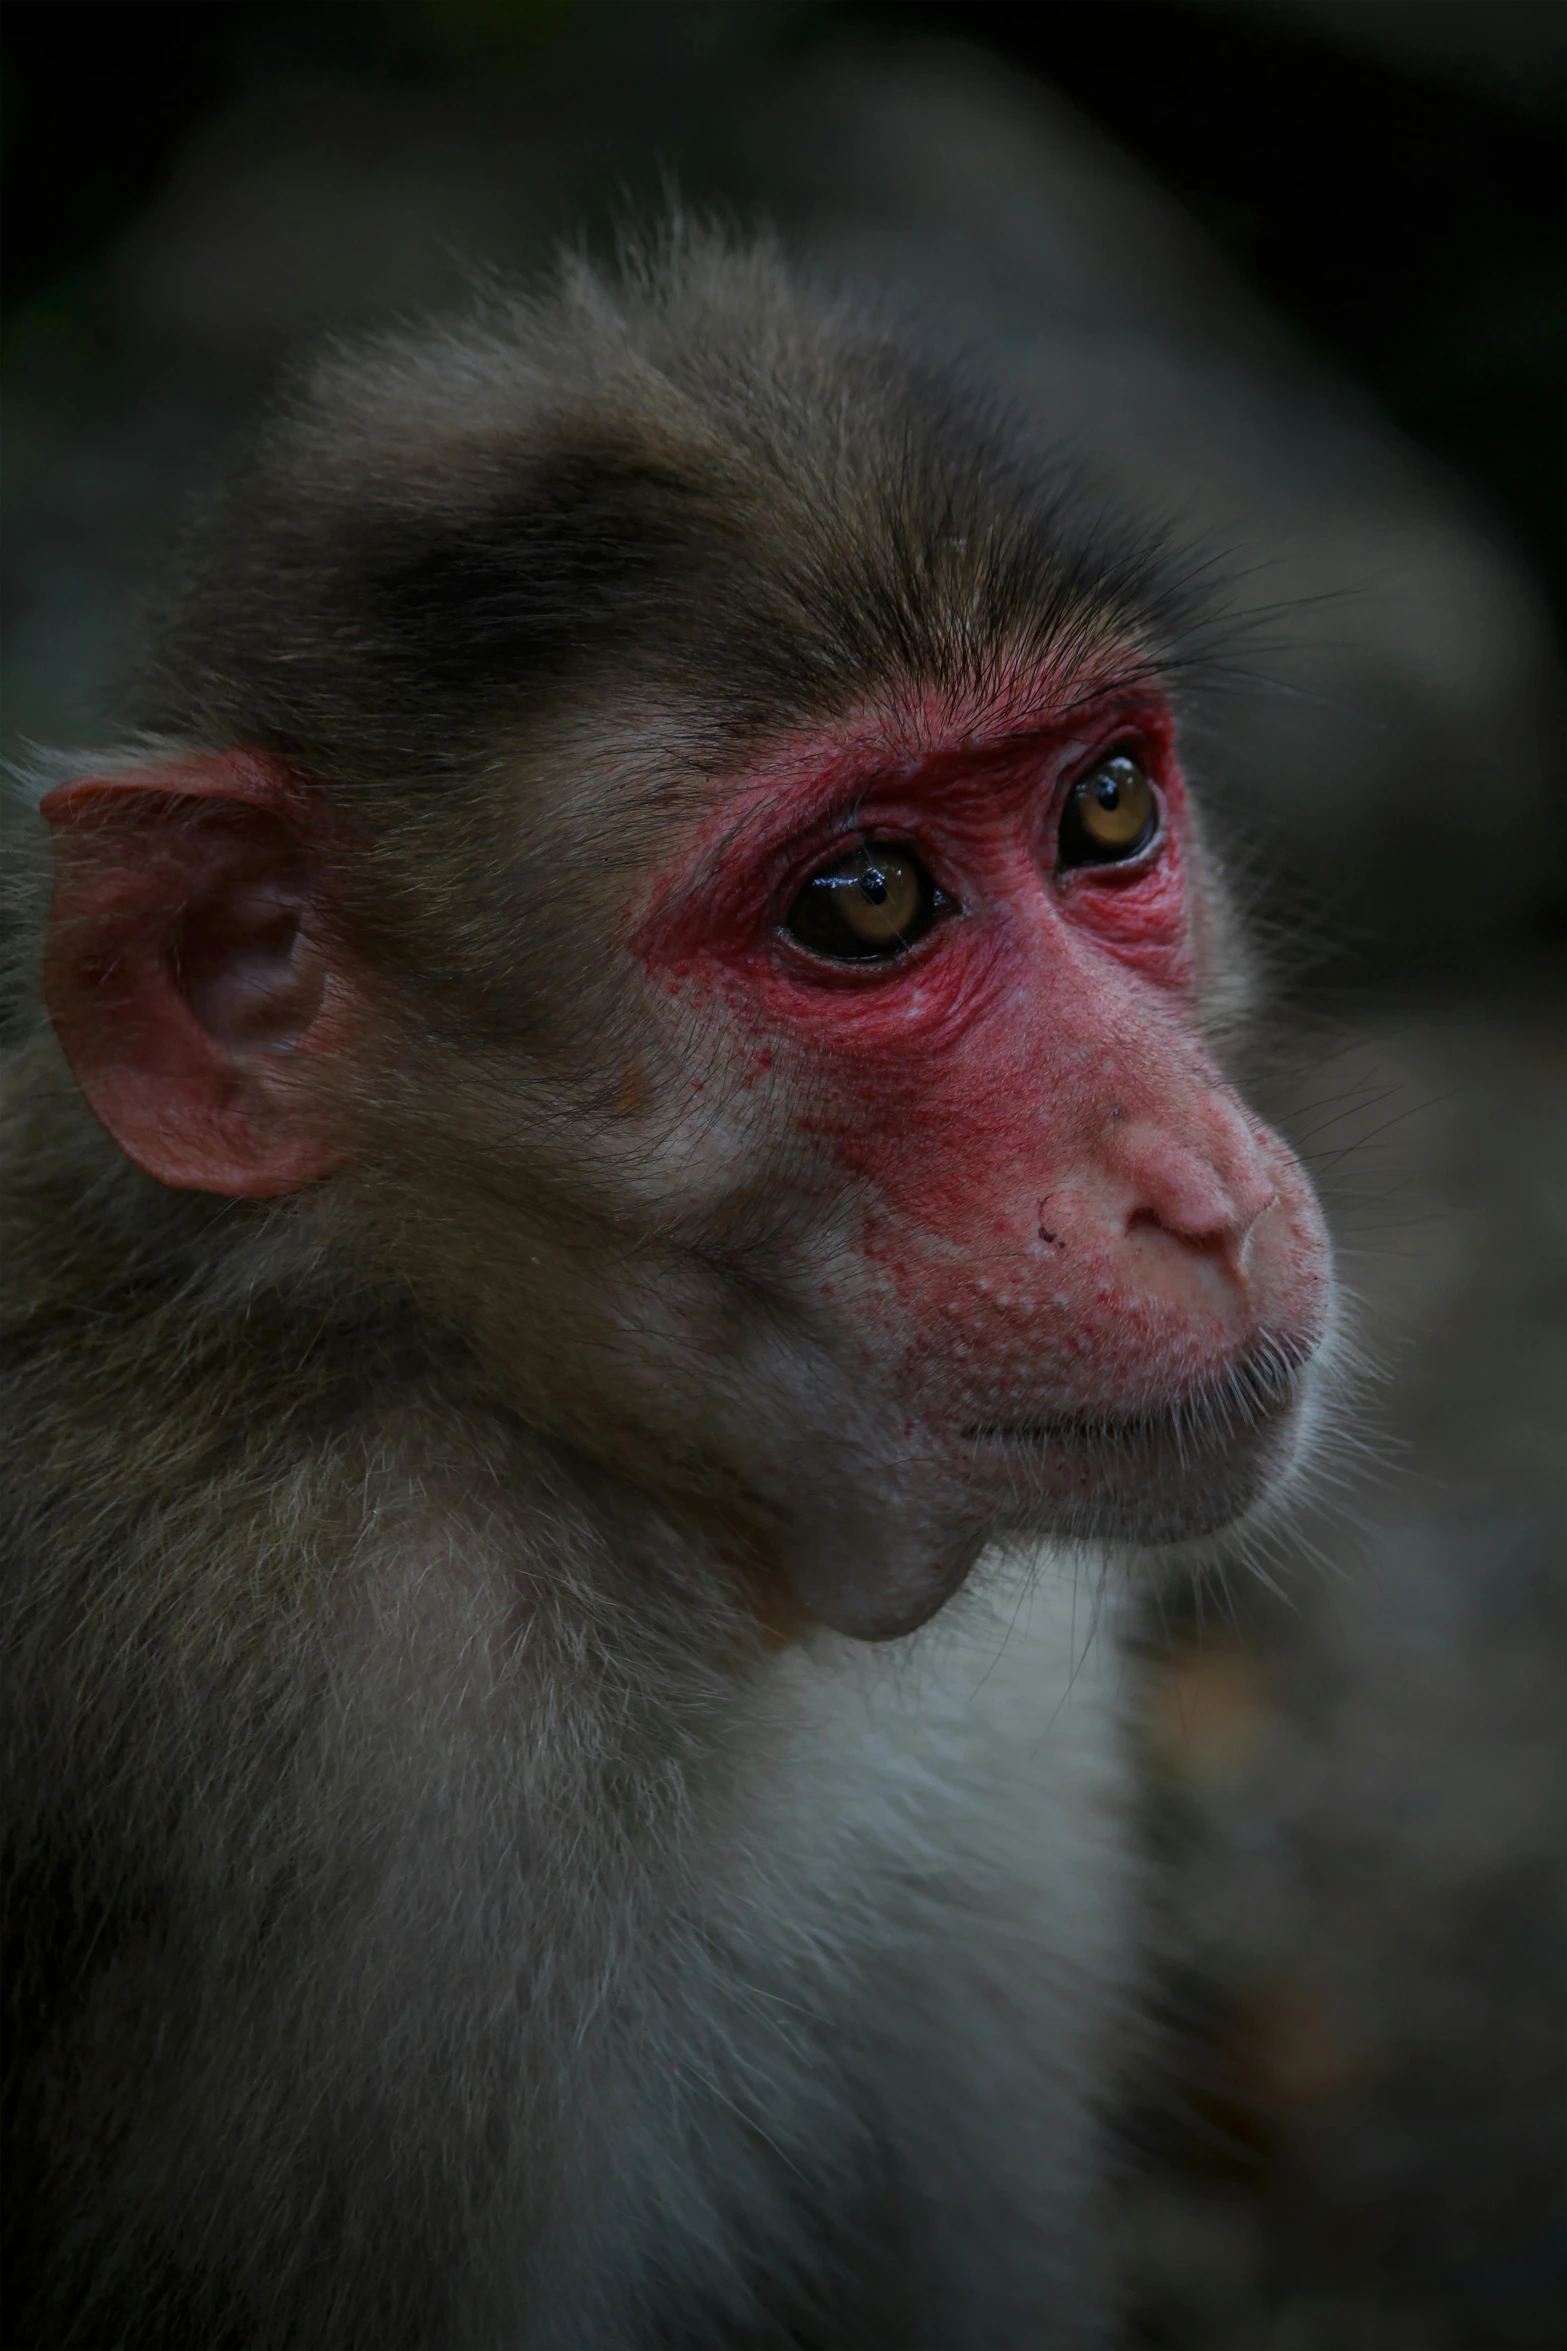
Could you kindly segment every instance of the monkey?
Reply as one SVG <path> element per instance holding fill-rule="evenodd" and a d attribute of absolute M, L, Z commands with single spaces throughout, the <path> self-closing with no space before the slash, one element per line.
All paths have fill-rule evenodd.
<path fill-rule="evenodd" d="M 1111 2340 L 1106 2083 L 1136 1995 L 1136 1888 L 1112 1626 L 1121 1594 L 1194 1545 L 1288 1507 L 1326 1406 L 1337 1312 L 1326 1228 L 1301 1165 L 1225 1074 L 1249 967 L 1181 766 L 1203 611 L 1180 550 L 1107 504 L 907 324 L 800 278 L 770 242 L 683 229 L 303 364 L 176 551 L 112 748 L 55 762 L 17 855 L 18 1003 L 4 1121 L 8 2341 L 26 2346 L 371 2351 L 995 2351 Z"/>

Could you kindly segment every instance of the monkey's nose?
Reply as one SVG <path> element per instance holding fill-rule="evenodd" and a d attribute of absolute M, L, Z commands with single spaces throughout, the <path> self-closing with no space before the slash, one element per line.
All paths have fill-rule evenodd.
<path fill-rule="evenodd" d="M 1225 1168 L 1154 1127 L 1133 1127 L 1123 1136 L 1119 1155 L 1128 1184 L 1125 1230 L 1129 1234 L 1140 1226 L 1153 1226 L 1195 1249 L 1221 1258 L 1237 1276 L 1244 1273 L 1249 1240 L 1258 1221 L 1278 1200 L 1277 1188 L 1248 1136 L 1240 1149 L 1225 1153 Z"/>

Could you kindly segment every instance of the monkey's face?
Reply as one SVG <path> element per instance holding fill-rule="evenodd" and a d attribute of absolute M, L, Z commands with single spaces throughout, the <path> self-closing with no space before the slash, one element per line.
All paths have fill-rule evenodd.
<path fill-rule="evenodd" d="M 635 950 L 670 1009 L 692 1078 L 681 1127 L 687 1151 L 699 1126 L 751 1205 L 743 1255 L 793 1350 L 797 1378 L 751 1476 L 776 1482 L 780 1509 L 810 1493 L 809 1525 L 783 1547 L 791 1583 L 812 1612 L 850 1632 L 896 1633 L 939 1605 L 998 1523 L 1140 1542 L 1164 1542 L 1221 1526 L 1254 1505 L 1299 1448 L 1304 1375 L 1330 1314 L 1330 1255 L 1311 1188 L 1291 1153 L 1234 1095 L 1204 1046 L 1201 1005 L 1208 934 L 1198 852 L 1165 708 L 1123 695 L 1052 718 L 1047 695 L 1022 723 L 925 708 L 788 746 L 734 784 L 719 813 L 679 846 L 636 928 Z M 733 1244 L 716 1203 L 709 1243 L 715 1261 Z"/>
<path fill-rule="evenodd" d="M 1331 1310 L 1328 1246 L 1308 1185 L 1288 1150 L 1235 1098 L 1203 1042 L 1213 929 L 1167 710 L 1153 692 L 1084 690 L 1042 684 L 991 709 L 907 704 L 846 727 L 775 743 L 669 833 L 649 884 L 645 827 L 580 821 L 495 863 L 528 950 L 520 1013 L 431 1019 L 425 982 L 401 1002 L 317 920 L 309 808 L 286 769 L 244 754 L 73 782 L 49 796 L 59 859 L 48 977 L 53 1017 L 90 1103 L 130 1156 L 166 1184 L 260 1198 L 312 1187 L 339 1247 L 428 1296 L 531 1423 L 715 1520 L 825 1624 L 869 1638 L 910 1630 L 940 1605 L 999 1526 L 1147 1544 L 1201 1533 L 1248 1511 L 1297 1452 L 1309 1364 Z M 503 975 L 492 907 L 487 987 Z"/>
<path fill-rule="evenodd" d="M 57 863 L 45 993 L 84 1096 L 126 1154 L 163 1185 L 294 1206 L 257 1212 L 421 1316 L 428 1355 L 544 1438 L 774 1565 L 816 1618 L 869 1637 L 919 1624 L 1003 1524 L 1133 1542 L 1175 1540 L 1245 1513 L 1290 1459 L 1331 1290 L 1324 1230 L 1297 1164 L 1227 1087 L 1205 1044 L 1221 955 L 1157 673 L 1199 660 L 1207 629 L 1186 568 L 1085 496 L 903 336 L 790 289 L 771 261 L 713 275 L 703 258 L 681 299 L 566 297 L 557 331 L 531 312 L 325 369 L 267 436 L 190 558 L 141 706 L 163 743 L 47 795 Z"/>
<path fill-rule="evenodd" d="M 529 948 L 521 1018 L 428 1017 L 451 984 L 390 987 L 318 921 L 309 807 L 286 769 L 244 754 L 73 782 L 49 796 L 59 861 L 48 973 L 51 1011 L 89 1102 L 129 1155 L 166 1184 L 261 1198 L 315 1186 L 339 1247 L 427 1295 L 530 1422 L 733 1531 L 819 1621 L 868 1638 L 910 1630 L 941 1604 L 998 1526 L 1155 1543 L 1217 1527 L 1252 1507 L 1297 1451 L 1307 1368 L 1330 1314 L 1328 1245 L 1308 1185 L 1289 1151 L 1237 1101 L 1203 1042 L 1212 928 L 1168 713 L 1154 693 L 1084 689 L 1065 699 L 1046 682 L 991 709 L 914 705 L 771 747 L 672 832 L 649 886 L 645 827 L 571 819 L 551 855 L 496 860 Z M 487 987 L 504 974 L 491 916 Z"/>

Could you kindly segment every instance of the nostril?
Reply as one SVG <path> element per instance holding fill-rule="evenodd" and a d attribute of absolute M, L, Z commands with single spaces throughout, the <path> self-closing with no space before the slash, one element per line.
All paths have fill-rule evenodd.
<path fill-rule="evenodd" d="M 1129 1236 L 1143 1230 L 1155 1231 L 1178 1239 L 1190 1246 L 1201 1248 L 1218 1246 L 1230 1237 L 1230 1227 L 1224 1219 L 1206 1225 L 1172 1216 L 1155 1207 L 1139 1206 L 1126 1217 L 1125 1230 Z"/>
<path fill-rule="evenodd" d="M 1236 1164 L 1238 1154 L 1229 1150 L 1212 1158 L 1149 1126 L 1141 1126 L 1126 1136 L 1120 1157 L 1127 1189 L 1123 1228 L 1127 1235 L 1155 1228 L 1194 1250 L 1227 1255 L 1238 1266 L 1243 1260 L 1248 1239 L 1258 1220 L 1277 1199 L 1277 1190 L 1264 1166 L 1249 1152 Z"/>
<path fill-rule="evenodd" d="M 1188 1153 L 1168 1149 L 1155 1160 L 1147 1160 L 1136 1170 L 1134 1201 L 1126 1220 L 1127 1232 L 1138 1226 L 1156 1227 L 1190 1244 L 1206 1244 L 1237 1238 L 1241 1227 L 1232 1195 L 1213 1170 Z"/>
<path fill-rule="evenodd" d="M 1135 1240 L 1144 1234 L 1157 1235 L 1162 1242 L 1174 1241 L 1183 1257 L 1235 1272 L 1243 1266 L 1246 1249 L 1245 1239 L 1227 1221 L 1204 1231 L 1174 1224 L 1155 1210 L 1145 1207 L 1133 1212 L 1125 1224 L 1128 1240 Z"/>

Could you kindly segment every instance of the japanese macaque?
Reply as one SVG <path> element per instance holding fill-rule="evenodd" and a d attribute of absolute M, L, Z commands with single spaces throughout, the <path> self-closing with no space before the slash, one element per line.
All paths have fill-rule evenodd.
<path fill-rule="evenodd" d="M 10 2343 L 152 2351 L 702 2351 L 1031 2351 L 1107 2340 L 1102 2090 L 1135 1968 L 1106 1599 L 1161 1547 L 1272 1511 L 1308 1449 L 1333 1315 L 1325 1231 L 1301 1168 L 1220 1073 L 1243 968 L 1180 772 L 1191 613 L 1177 564 L 1071 489 L 983 403 L 876 315 L 799 288 L 771 251 L 674 234 L 660 256 L 326 360 L 291 393 L 183 552 L 115 751 L 59 766 L 43 798 L 34 940 L 42 1000 L 13 1059 L 5 1176 Z"/>

